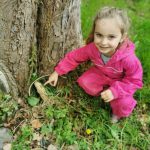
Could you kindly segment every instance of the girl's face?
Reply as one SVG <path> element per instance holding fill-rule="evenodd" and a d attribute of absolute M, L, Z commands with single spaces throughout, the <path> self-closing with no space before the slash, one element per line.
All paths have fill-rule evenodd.
<path fill-rule="evenodd" d="M 121 30 L 119 24 L 115 18 L 103 18 L 105 19 L 97 20 L 95 26 L 94 38 L 94 42 L 96 46 L 99 50 L 100 52 L 106 56 L 111 57 L 115 52 L 119 44 L 119 43 L 123 41 L 123 36 L 121 32 Z"/>

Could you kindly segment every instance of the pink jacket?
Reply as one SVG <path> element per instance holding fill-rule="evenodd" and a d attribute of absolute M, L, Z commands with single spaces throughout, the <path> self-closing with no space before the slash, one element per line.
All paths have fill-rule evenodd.
<path fill-rule="evenodd" d="M 142 76 L 143 72 L 142 67 L 140 62 L 136 56 L 134 51 L 135 47 L 133 43 L 131 41 L 127 40 L 117 49 L 117 50 L 115 54 L 114 54 L 107 63 L 108 64 L 104 64 L 102 59 L 101 58 L 101 54 L 93 42 L 85 46 L 67 53 L 65 57 L 61 60 L 55 68 L 55 71 L 60 75 L 66 74 L 67 73 L 72 70 L 73 70 L 81 63 L 88 60 L 91 60 L 93 64 L 99 71 L 99 72 L 104 74 L 104 80 L 105 80 L 109 81 L 106 83 L 110 86 L 109 88 L 112 92 L 115 98 L 119 98 L 130 95 L 133 95 L 136 90 L 142 87 L 143 83 L 142 82 Z"/>

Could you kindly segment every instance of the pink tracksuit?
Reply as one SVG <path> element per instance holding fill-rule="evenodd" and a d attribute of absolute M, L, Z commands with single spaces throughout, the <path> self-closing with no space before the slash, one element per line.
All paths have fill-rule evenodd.
<path fill-rule="evenodd" d="M 122 117 L 126 117 L 130 115 L 134 108 L 136 104 L 136 100 L 132 97 L 136 90 L 142 87 L 142 73 L 143 73 L 141 64 L 134 52 L 135 47 L 134 46 L 134 45 L 130 40 L 126 40 L 117 50 L 115 54 L 111 57 L 109 61 L 105 65 L 101 57 L 101 54 L 93 42 L 85 46 L 67 53 L 65 57 L 61 60 L 55 68 L 55 71 L 60 75 L 66 74 L 67 73 L 72 70 L 73 70 L 81 63 L 88 60 L 92 60 L 93 66 L 85 72 L 79 77 L 77 81 L 80 86 L 84 89 L 87 94 L 94 96 L 99 96 L 100 92 L 104 90 L 104 87 L 108 87 L 112 92 L 115 98 L 115 99 L 110 102 L 110 105 L 112 109 L 113 114 L 116 115 L 121 118 Z"/>

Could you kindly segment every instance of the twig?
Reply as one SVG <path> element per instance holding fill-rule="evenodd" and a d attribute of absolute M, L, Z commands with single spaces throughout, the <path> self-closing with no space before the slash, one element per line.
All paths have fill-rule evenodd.
<path fill-rule="evenodd" d="M 40 79 L 44 78 L 50 75 L 44 75 L 40 77 L 33 81 L 30 86 L 28 91 L 29 97 L 30 95 L 31 88 L 34 83 Z"/>
<path fill-rule="evenodd" d="M 16 129 L 26 120 L 22 120 L 19 124 L 20 125 L 16 125 L 18 126 L 14 128 L 13 131 L 13 135 L 16 131 Z"/>
<path fill-rule="evenodd" d="M 60 150 L 64 150 L 63 149 L 65 145 L 65 143 L 63 143 L 60 149 Z"/>

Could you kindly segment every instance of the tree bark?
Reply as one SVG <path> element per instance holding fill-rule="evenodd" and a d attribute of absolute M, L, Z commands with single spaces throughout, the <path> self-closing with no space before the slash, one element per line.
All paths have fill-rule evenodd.
<path fill-rule="evenodd" d="M 35 29 L 36 24 L 37 10 L 37 5 L 35 0 L 4 0 L 0 0 L 0 44 L 1 42 L 0 49 L 0 59 L 3 63 L 3 68 L 5 65 L 5 69 L 3 69 L 3 72 L 5 74 L 9 84 L 11 91 L 10 92 L 14 95 L 18 95 L 18 89 L 22 96 L 26 90 L 27 92 L 27 86 L 30 69 L 29 61 L 31 50 L 32 44 L 33 46 L 36 42 L 36 27 Z M 7 73 L 4 70 L 10 70 Z M 12 91 L 13 88 L 14 89 L 15 88 L 16 89 Z M 13 86 L 16 85 L 15 87 Z"/>
<path fill-rule="evenodd" d="M 66 52 L 78 47 L 81 46 L 82 38 L 81 30 L 80 15 L 80 0 L 43 0 L 43 3 L 39 10 L 38 23 L 39 27 L 38 34 L 38 51 L 39 49 L 38 56 L 39 67 L 38 70 L 41 75 L 46 74 L 53 70 L 54 65 L 56 65 L 56 63 L 59 59 L 63 57 Z"/>
<path fill-rule="evenodd" d="M 40 74 L 47 74 L 54 65 L 59 59 L 63 57 L 66 52 L 72 49 L 80 46 L 82 38 L 81 34 L 80 17 L 80 0 L 39 0 L 41 1 L 33 0 L 0 0 L 0 64 L 0 74 L 2 71 L 2 76 L 5 74 L 8 82 L 10 92 L 17 96 L 18 92 L 22 95 L 27 91 L 28 87 L 28 81 L 32 72 L 37 70 L 37 67 Z M 11 90 L 15 88 L 17 90 Z"/>

